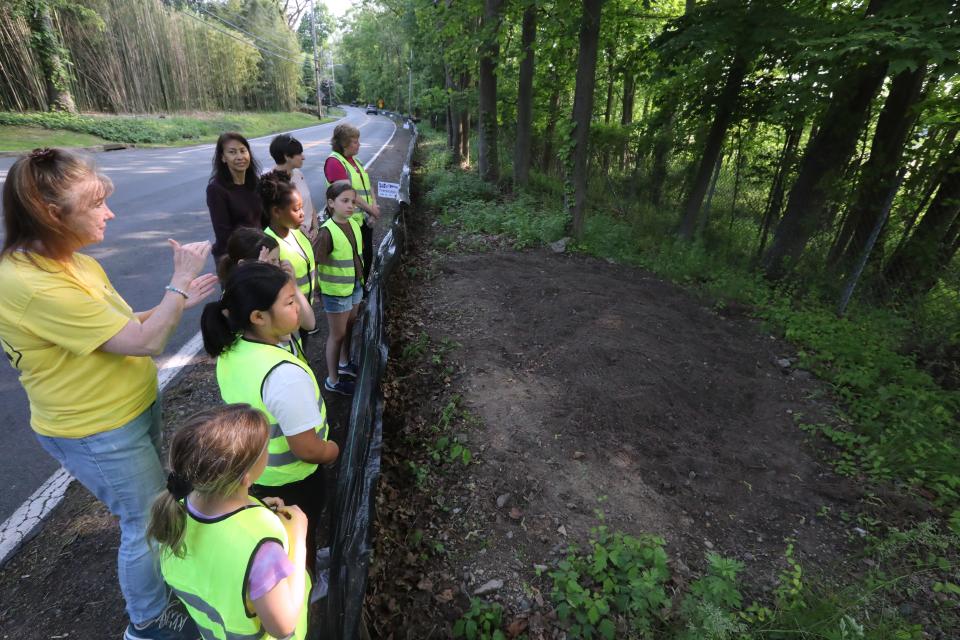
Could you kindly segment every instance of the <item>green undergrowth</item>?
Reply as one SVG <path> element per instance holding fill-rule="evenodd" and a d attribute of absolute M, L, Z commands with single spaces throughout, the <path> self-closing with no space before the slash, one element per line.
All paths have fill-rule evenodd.
<path fill-rule="evenodd" d="M 675 581 L 663 539 L 652 535 L 634 536 L 612 531 L 604 523 L 603 512 L 597 511 L 600 524 L 592 529 L 587 545 L 570 547 L 567 554 L 545 572 L 550 581 L 550 600 L 558 622 L 570 638 L 693 640 L 917 640 L 926 637 L 923 626 L 905 619 L 904 612 L 913 613 L 913 605 L 904 601 L 903 595 L 923 591 L 956 597 L 960 586 L 937 578 L 956 571 L 955 558 L 949 554 L 958 541 L 955 535 L 937 533 L 934 524 L 928 522 L 908 531 L 893 531 L 884 543 L 872 545 L 865 552 L 871 567 L 853 588 L 826 587 L 808 578 L 794 552 L 793 541 L 785 541 L 783 561 L 773 589 L 758 600 L 747 596 L 741 576 L 746 568 L 743 562 L 711 552 L 706 555 L 704 571 L 690 582 Z M 454 637 L 472 640 L 502 638 L 503 606 L 475 598 L 454 626 Z M 929 625 L 946 632 L 947 618 L 940 618 Z"/>
<path fill-rule="evenodd" d="M 803 424 L 804 428 L 824 435 L 839 448 L 834 467 L 843 474 L 893 481 L 936 502 L 960 529 L 960 445 L 956 423 L 960 410 L 960 393 L 944 389 L 908 355 L 902 345 L 922 334 L 934 340 L 943 329 L 943 318 L 960 313 L 956 297 L 938 296 L 905 314 L 863 305 L 854 305 L 842 319 L 816 292 L 801 293 L 772 287 L 749 266 L 750 250 L 746 239 L 752 231 L 741 224 L 717 224 L 711 233 L 726 234 L 721 242 L 682 243 L 674 239 L 675 213 L 637 205 L 628 215 L 619 215 L 603 205 L 602 192 L 590 193 L 594 211 L 585 222 L 584 239 L 567 244 L 569 249 L 646 269 L 679 284 L 693 287 L 719 308 L 733 304 L 746 305 L 752 313 L 793 343 L 799 351 L 799 364 L 830 385 L 841 402 L 834 424 Z M 426 136 L 425 203 L 439 212 L 441 222 L 450 229 L 506 236 L 517 249 L 557 241 L 566 234 L 570 218 L 562 206 L 563 187 L 560 181 L 534 172 L 529 189 L 504 196 L 471 172 L 449 168 L 442 137 Z M 711 244 L 730 248 L 711 252 Z"/>
<path fill-rule="evenodd" d="M 179 146 L 214 141 L 223 131 L 239 131 L 249 138 L 258 137 L 272 133 L 311 126 L 336 119 L 338 115 L 319 120 L 313 115 L 297 112 L 207 113 L 164 115 L 121 115 L 73 114 L 62 112 L 0 112 L 0 127 L 31 127 L 45 129 L 53 133 L 64 132 L 64 139 L 51 138 L 44 142 L 52 146 L 76 146 L 66 132 L 95 136 L 103 141 L 125 143 Z M 1 150 L 19 150 L 5 147 Z"/>

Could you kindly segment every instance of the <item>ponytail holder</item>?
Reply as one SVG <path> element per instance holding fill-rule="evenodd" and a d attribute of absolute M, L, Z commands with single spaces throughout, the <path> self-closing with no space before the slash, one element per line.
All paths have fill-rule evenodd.
<path fill-rule="evenodd" d="M 56 154 L 55 150 L 51 148 L 38 148 L 33 150 L 28 154 L 28 158 L 34 162 L 40 164 L 54 161 Z"/>
<path fill-rule="evenodd" d="M 166 489 L 177 500 L 181 500 L 187 497 L 193 489 L 191 482 L 184 476 L 175 472 L 170 472 L 168 475 Z"/>

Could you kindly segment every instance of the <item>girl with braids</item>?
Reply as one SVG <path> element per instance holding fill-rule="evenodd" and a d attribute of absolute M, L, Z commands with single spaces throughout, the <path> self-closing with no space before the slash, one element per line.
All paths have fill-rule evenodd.
<path fill-rule="evenodd" d="M 217 358 L 216 376 L 222 398 L 227 403 L 245 402 L 263 413 L 270 425 L 267 466 L 259 480 L 250 488 L 254 496 L 277 496 L 289 504 L 298 504 L 308 519 L 307 537 L 308 568 L 313 571 L 316 529 L 324 502 L 324 490 L 320 465 L 334 462 L 340 453 L 337 444 L 327 440 L 329 430 L 325 408 L 315 376 L 309 366 L 280 346 L 281 341 L 300 326 L 296 287 L 287 273 L 279 267 L 261 262 L 245 262 L 236 267 L 228 278 L 220 301 L 206 305 L 201 318 L 201 331 L 206 352 Z"/>
<path fill-rule="evenodd" d="M 233 404 L 195 414 L 177 432 L 170 446 L 167 490 L 155 499 L 147 535 L 158 544 L 161 574 L 195 621 L 203 638 L 305 638 L 310 580 L 304 569 L 309 550 L 306 544 L 307 519 L 300 508 L 273 497 L 257 500 L 249 491 L 268 464 L 269 425 L 262 413 L 245 404 Z"/>
<path fill-rule="evenodd" d="M 297 286 L 311 305 L 315 302 L 318 293 L 316 260 L 311 242 L 299 229 L 304 220 L 303 201 L 298 191 L 284 176 L 271 172 L 262 176 L 257 187 L 261 200 L 263 209 L 262 223 L 266 234 L 277 240 L 280 248 L 279 257 L 293 265 Z"/>
<path fill-rule="evenodd" d="M 294 278 L 294 269 L 290 262 L 279 258 L 279 246 L 277 240 L 258 229 L 243 227 L 233 232 L 227 244 L 227 252 L 221 259 L 218 265 L 218 276 L 221 283 L 225 284 L 236 266 L 245 262 L 258 261 L 281 266 L 290 276 Z M 308 332 L 316 329 L 316 321 L 314 311 L 300 290 L 296 289 L 296 294 L 300 315 L 300 332 Z M 289 350 L 306 364 L 307 362 L 299 332 L 294 332 L 288 338 L 281 341 L 280 346 Z"/>
<path fill-rule="evenodd" d="M 330 185 L 326 192 L 328 218 L 321 226 L 317 241 L 317 255 L 320 259 L 320 282 L 323 306 L 326 313 L 329 327 L 325 353 L 328 375 L 324 382 L 324 388 L 329 391 L 350 396 L 354 391 L 354 382 L 343 378 L 357 378 L 357 366 L 350 361 L 351 337 L 362 296 L 364 272 L 361 251 L 362 238 L 359 223 L 352 217 L 357 193 L 349 181 L 341 180 Z"/>

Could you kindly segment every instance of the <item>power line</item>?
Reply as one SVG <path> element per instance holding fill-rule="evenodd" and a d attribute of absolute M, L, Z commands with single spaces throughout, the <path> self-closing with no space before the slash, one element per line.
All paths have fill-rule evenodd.
<path fill-rule="evenodd" d="M 300 65 L 302 64 L 302 60 L 295 60 L 269 50 L 260 47 L 255 44 L 243 39 L 236 35 L 218 27 L 205 20 L 185 11 L 181 11 L 181 13 L 199 22 L 208 28 L 212 29 L 231 38 L 256 49 L 262 53 Z"/>
<path fill-rule="evenodd" d="M 247 31 L 225 19 L 198 6 L 198 10 L 203 13 L 226 25 L 235 30 L 245 34 L 254 39 L 261 42 L 265 46 L 269 45 L 270 47 L 277 48 L 282 48 L 282 45 L 267 40 Z M 275 51 L 271 50 L 276 55 L 283 55 Z"/>

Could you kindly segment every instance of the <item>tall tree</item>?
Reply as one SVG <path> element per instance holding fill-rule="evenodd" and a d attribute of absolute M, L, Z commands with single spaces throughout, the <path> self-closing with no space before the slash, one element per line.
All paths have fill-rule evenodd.
<path fill-rule="evenodd" d="M 582 238 L 587 193 L 588 149 L 591 117 L 592 119 L 601 16 L 603 0 L 582 0 L 582 14 L 579 38 L 579 50 L 573 110 L 573 171 L 572 176 L 574 195 L 571 211 L 573 235 L 578 238 Z"/>
<path fill-rule="evenodd" d="M 485 181 L 496 183 L 499 179 L 497 95 L 497 82 L 496 69 L 499 53 L 499 36 L 501 13 L 504 0 L 484 0 L 478 81 L 479 107 L 478 167 L 481 178 Z"/>
<path fill-rule="evenodd" d="M 531 160 L 532 120 L 533 112 L 533 83 L 535 66 L 534 49 L 536 30 L 537 6 L 535 2 L 529 2 L 524 9 L 521 34 L 521 48 L 522 56 L 519 69 L 517 104 L 517 118 L 516 139 L 514 155 L 514 181 L 517 186 L 527 185 Z"/>
<path fill-rule="evenodd" d="M 49 0 L 30 0 L 27 6 L 28 20 L 32 34 L 31 44 L 35 54 L 40 63 L 45 79 L 48 105 L 51 110 L 64 110 L 70 112 L 76 112 L 76 106 L 70 90 L 69 56 L 53 24 Z"/>
<path fill-rule="evenodd" d="M 735 111 L 742 83 L 748 71 L 748 61 L 740 49 L 735 52 L 727 73 L 723 88 L 718 98 L 716 110 L 690 190 L 683 206 L 682 216 L 678 231 L 681 237 L 688 240 L 692 238 L 697 228 L 701 209 L 710 181 L 711 176 L 717 166 L 726 133 Z"/>
<path fill-rule="evenodd" d="M 894 253 L 884 270 L 884 278 L 889 287 L 889 292 L 903 297 L 915 295 L 928 291 L 960 247 L 960 144 L 949 156 L 946 168 L 933 200 L 908 240 Z"/>
<path fill-rule="evenodd" d="M 870 235 L 882 216 L 883 204 L 897 184 L 896 176 L 907 137 L 917 117 L 916 105 L 920 97 L 926 70 L 925 64 L 921 63 L 912 68 L 905 69 L 896 75 L 877 122 L 869 158 L 862 168 L 855 198 L 842 226 L 828 260 L 832 264 L 851 264 L 858 258 Z"/>

